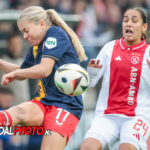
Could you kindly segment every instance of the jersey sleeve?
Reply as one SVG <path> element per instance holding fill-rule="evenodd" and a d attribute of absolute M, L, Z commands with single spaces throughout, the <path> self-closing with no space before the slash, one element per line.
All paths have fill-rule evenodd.
<path fill-rule="evenodd" d="M 57 32 L 53 32 L 52 34 L 49 34 L 44 42 L 42 53 L 42 57 L 46 57 L 51 58 L 57 61 L 60 59 L 67 50 L 69 48 L 70 40 L 68 39 L 66 34 L 64 33 L 65 31 L 63 32 L 59 31 L 55 31 Z"/>
<path fill-rule="evenodd" d="M 21 66 L 22 70 L 24 68 L 28 68 L 33 66 L 34 64 L 34 59 L 33 52 L 33 48 L 32 46 L 27 54 L 26 59 L 25 57 L 24 61 Z"/>
<path fill-rule="evenodd" d="M 87 69 L 89 76 L 90 80 L 90 84 L 89 87 L 94 87 L 101 77 L 103 76 L 106 65 L 105 60 L 106 62 L 106 51 L 108 48 L 108 44 L 104 45 L 104 46 L 100 51 L 96 58 L 96 62 L 98 60 L 100 60 L 100 64 L 102 64 L 102 68 L 101 69 L 97 68 L 89 67 Z"/>

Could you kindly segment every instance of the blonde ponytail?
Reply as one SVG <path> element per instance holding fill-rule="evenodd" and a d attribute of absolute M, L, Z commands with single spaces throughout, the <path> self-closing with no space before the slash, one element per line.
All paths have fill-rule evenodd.
<path fill-rule="evenodd" d="M 46 9 L 47 14 L 50 18 L 50 19 L 53 24 L 58 26 L 62 28 L 66 31 L 69 36 L 76 51 L 78 55 L 81 62 L 87 60 L 87 56 L 86 55 L 83 47 L 80 43 L 79 39 L 72 29 L 65 23 L 57 13 L 55 10 L 51 9 L 47 10 Z"/>

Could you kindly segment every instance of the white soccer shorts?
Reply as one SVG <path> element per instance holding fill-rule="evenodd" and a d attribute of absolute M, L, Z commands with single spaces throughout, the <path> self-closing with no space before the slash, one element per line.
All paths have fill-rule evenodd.
<path fill-rule="evenodd" d="M 147 146 L 146 142 L 150 134 L 150 128 L 149 130 L 150 125 L 148 121 L 142 117 L 137 117 L 139 116 L 133 117 L 128 117 L 123 115 L 115 114 L 116 115 L 110 114 L 112 115 L 99 115 L 94 118 L 92 122 L 91 126 L 87 132 L 84 139 L 92 137 L 92 138 L 96 138 L 98 140 L 102 143 L 103 150 L 107 149 L 108 148 L 111 150 L 113 149 L 114 150 L 113 147 L 114 143 L 119 139 L 120 140 L 120 144 L 123 143 L 128 143 L 134 145 L 137 149 L 138 150 L 147 150 Z"/>

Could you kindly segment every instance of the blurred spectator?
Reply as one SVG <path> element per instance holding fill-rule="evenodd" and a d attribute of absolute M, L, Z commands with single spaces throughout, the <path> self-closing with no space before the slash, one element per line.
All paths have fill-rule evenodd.
<path fill-rule="evenodd" d="M 9 4 L 8 0 L 0 0 L 0 11 L 1 9 L 5 9 L 9 8 Z"/>
<path fill-rule="evenodd" d="M 107 25 L 108 23 L 113 31 L 113 27 L 119 23 L 121 18 L 121 11 L 119 7 L 115 2 L 115 0 L 105 0 L 106 10 L 107 10 L 105 15 L 106 17 L 106 19 Z"/>
<path fill-rule="evenodd" d="M 14 97 L 13 93 L 9 88 L 5 87 L 0 87 L 0 110 L 6 109 L 10 107 L 11 106 L 14 99 Z M 7 135 L 0 135 L 0 149 L 3 150 L 8 150 L 9 146 L 8 146 L 11 140 L 11 137 Z M 5 144 L 6 143 L 8 144 Z"/>
<path fill-rule="evenodd" d="M 148 8 L 148 0 L 130 0 L 130 3 L 131 7 L 139 7 Z"/>
<path fill-rule="evenodd" d="M 100 47 L 104 45 L 107 42 L 113 39 L 113 37 L 115 33 L 113 27 L 120 22 L 121 14 L 120 8 L 116 5 L 114 0 L 91 0 L 91 3 L 87 5 L 86 10 L 83 3 L 85 3 L 85 1 L 80 1 L 77 2 L 81 4 L 82 3 L 82 12 L 80 8 L 80 10 L 82 19 L 77 28 L 77 35 L 80 37 L 83 44 L 88 57 L 90 58 L 88 59 L 96 57 Z M 76 11 L 74 10 L 74 12 L 78 12 Z"/>
<path fill-rule="evenodd" d="M 130 2 L 129 1 L 131 0 L 118 0 L 117 3 L 121 10 L 121 14 L 123 15 L 125 11 L 126 10 L 128 10 L 126 9 L 130 7 Z"/>
<path fill-rule="evenodd" d="M 11 10 L 12 9 L 17 9 L 18 4 L 19 5 L 22 0 L 20 0 L 20 3 L 19 1 L 19 0 L 9 0 Z"/>
<path fill-rule="evenodd" d="M 116 1 L 118 6 L 119 6 L 121 10 L 121 14 L 124 14 L 125 10 L 129 8 L 130 7 L 142 7 L 147 9 L 147 7 L 148 9 L 150 5 L 150 1 L 148 0 L 118 0 Z"/>
<path fill-rule="evenodd" d="M 41 0 L 9 0 L 10 4 L 10 8 L 20 10 L 24 9 L 29 6 L 36 5 L 40 5 L 41 4 Z"/>
<path fill-rule="evenodd" d="M 87 4 L 87 2 L 83 0 L 77 0 L 74 2 L 73 12 L 74 13 L 72 14 L 81 15 L 85 12 Z"/>
<path fill-rule="evenodd" d="M 59 12 L 64 14 L 68 14 L 72 13 L 73 5 L 73 0 L 60 0 L 59 5 Z"/>
<path fill-rule="evenodd" d="M 73 0 L 43 0 L 42 2 L 41 0 L 42 6 L 43 8 L 48 9 L 55 9 L 57 12 L 65 14 L 70 14 L 72 11 L 73 4 Z"/>
<path fill-rule="evenodd" d="M 45 9 L 54 9 L 59 12 L 60 12 L 59 9 L 59 1 L 61 0 L 42 0 L 42 7 Z"/>
<path fill-rule="evenodd" d="M 11 89 L 4 87 L 0 87 L 0 110 L 4 109 L 8 109 L 12 104 L 14 100 L 14 95 Z"/>
<path fill-rule="evenodd" d="M 13 28 L 11 24 L 6 22 L 2 22 L 1 24 L 0 22 L 0 39 L 8 38 L 7 37 L 9 32 L 10 33 L 13 29 Z"/>
<path fill-rule="evenodd" d="M 15 64 L 21 65 L 23 61 L 23 57 L 22 59 L 21 55 L 23 47 L 22 44 L 22 39 L 18 33 L 16 32 L 12 32 L 9 36 L 7 42 L 7 53 L 2 56 L 1 59 L 2 59 Z M 29 85 L 28 80 L 23 80 L 25 81 L 20 82 L 16 80 L 15 82 L 11 83 L 8 87 L 13 91 L 15 98 L 13 102 L 13 105 L 15 105 L 30 99 L 29 90 Z M 7 143 L 7 141 L 5 141 L 6 143 L 5 146 L 11 145 L 11 147 L 14 147 L 14 149 L 19 150 L 20 148 L 24 149 L 27 143 L 28 139 L 28 137 L 26 136 L 19 136 L 15 135 L 17 136 L 12 136 L 11 141 L 12 142 L 10 143 Z M 3 74 L 1 70 L 0 72 L 0 76 L 1 78 Z M 10 144 L 12 143 L 14 145 Z M 8 147 L 6 149 L 8 150 Z"/>
<path fill-rule="evenodd" d="M 29 140 L 29 141 L 28 145 L 27 150 L 40 150 L 42 138 L 42 136 L 37 134 L 36 132 L 35 135 L 30 135 Z"/>
<path fill-rule="evenodd" d="M 95 46 L 99 47 L 101 46 L 108 41 L 112 39 L 113 31 L 108 28 L 109 25 L 107 21 L 108 15 L 108 11 L 105 3 L 101 0 L 92 0 L 92 3 L 89 5 L 87 5 L 85 13 L 84 10 L 82 14 L 82 19 L 77 29 L 77 33 L 82 40 L 86 45 L 91 47 Z M 92 51 L 94 57 L 97 53 L 96 52 Z M 119 9 L 117 9 L 115 13 L 119 13 L 117 10 Z"/>
<path fill-rule="evenodd" d="M 21 57 L 22 49 L 22 39 L 19 35 L 18 33 L 11 33 L 8 39 L 7 44 L 7 54 L 4 55 L 0 58 L 2 59 L 12 63 L 20 65 L 21 63 L 22 65 L 23 58 Z M 12 83 L 9 85 L 10 89 L 14 92 L 15 98 L 15 100 L 13 104 L 18 104 L 27 100 L 30 99 L 29 91 L 29 87 L 28 80 L 25 80 L 21 82 L 20 81 L 16 81 Z M 0 76 L 1 78 L 3 74 L 1 70 L 0 72 Z"/>
<path fill-rule="evenodd" d="M 0 135 L 0 148 L 3 150 L 21 150 L 19 149 L 25 150 L 24 140 L 22 140 L 26 138 L 17 135 L 15 136 L 4 135 Z M 14 94 L 12 90 L 10 88 L 6 87 L 0 87 L 0 110 L 6 109 L 10 107 L 15 99 L 14 98 Z"/>
<path fill-rule="evenodd" d="M 83 0 L 77 0 L 73 2 L 72 14 L 77 15 L 80 17 L 78 18 L 82 18 L 82 14 L 83 15 L 85 11 L 87 6 L 87 2 Z M 73 30 L 77 32 L 77 34 L 80 38 L 80 35 L 78 35 L 79 32 L 75 30 L 78 28 L 79 30 L 80 27 L 78 26 L 82 26 L 82 20 L 78 23 L 73 23 L 72 26 Z"/>

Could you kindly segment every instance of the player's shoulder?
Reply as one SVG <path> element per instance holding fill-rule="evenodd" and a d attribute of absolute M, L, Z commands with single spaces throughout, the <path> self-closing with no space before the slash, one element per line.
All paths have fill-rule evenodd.
<path fill-rule="evenodd" d="M 147 49 L 150 49 L 150 44 L 147 44 Z"/>
<path fill-rule="evenodd" d="M 150 44 L 147 44 L 147 46 L 145 50 L 145 54 L 147 58 L 149 56 L 150 48 Z"/>
<path fill-rule="evenodd" d="M 114 40 L 109 42 L 108 42 L 103 46 L 102 51 L 106 53 L 107 52 L 112 50 L 116 42 L 116 40 Z"/>
<path fill-rule="evenodd" d="M 57 37 L 58 35 L 58 38 L 61 34 L 61 36 L 66 35 L 66 31 L 62 28 L 57 26 L 52 26 L 48 29 L 47 34 L 47 36 L 51 35 L 52 37 L 52 35 Z"/>
<path fill-rule="evenodd" d="M 105 47 L 110 47 L 114 46 L 114 45 L 117 40 L 113 40 L 109 42 L 108 42 L 103 46 Z"/>

